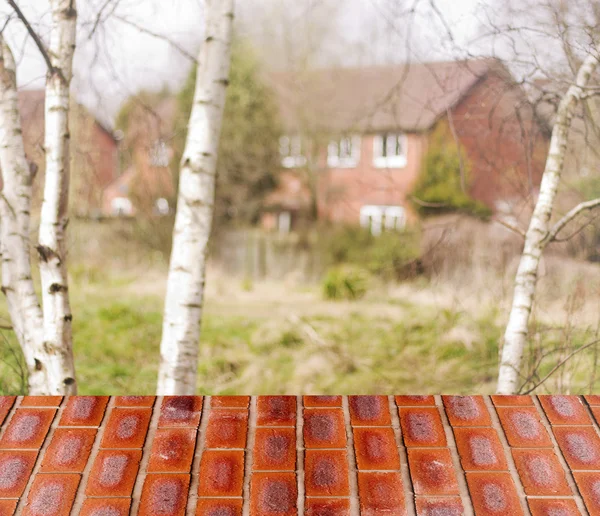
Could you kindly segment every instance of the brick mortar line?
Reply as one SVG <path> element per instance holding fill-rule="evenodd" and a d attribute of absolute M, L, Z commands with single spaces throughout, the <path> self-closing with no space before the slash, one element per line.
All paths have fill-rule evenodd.
<path fill-rule="evenodd" d="M 303 434 L 304 422 L 304 414 L 303 397 L 300 395 L 297 396 L 296 411 L 296 465 L 297 497 L 297 514 L 304 515 L 305 497 L 305 482 L 304 459 L 305 450 Z"/>
<path fill-rule="evenodd" d="M 452 426 L 451 426 L 444 407 L 441 396 L 437 395 L 435 398 L 446 436 L 447 448 L 450 453 L 459 489 L 459 494 L 462 502 L 465 515 L 470 516 L 474 516 L 474 511 L 470 494 L 466 480 L 466 474 L 462 467 L 455 440 Z"/>
<path fill-rule="evenodd" d="M 137 514 L 140 506 L 142 489 L 147 475 L 146 469 L 150 458 L 151 450 L 155 434 L 158 426 L 163 400 L 163 396 L 156 396 L 153 404 L 151 408 L 151 417 L 149 423 L 148 428 L 142 448 L 142 456 L 139 464 L 138 473 L 132 493 L 132 502 L 130 512 L 133 515 Z M 143 408 L 141 407 L 129 407 L 132 408 Z"/>
<path fill-rule="evenodd" d="M 66 397 L 63 397 L 58 407 L 27 407 L 28 409 L 55 410 L 54 417 L 43 441 L 39 449 L 34 466 L 29 478 L 25 489 L 17 504 L 14 515 L 18 515 L 22 514 L 33 484 L 38 474 L 47 448 L 52 440 L 54 434 L 59 422 L 66 403 Z M 78 488 L 81 483 L 81 474 L 80 477 Z M 22 402 L 22 396 L 19 402 Z M 16 406 L 14 412 L 16 414 Z"/>
<path fill-rule="evenodd" d="M 253 464 L 253 451 L 257 425 L 256 427 L 257 415 L 257 396 L 251 396 L 249 401 L 248 410 L 247 439 L 245 456 L 244 461 L 244 477 L 242 491 L 242 501 L 243 499 L 242 512 L 242 516 L 249 516 L 250 512 L 250 486 Z"/>
<path fill-rule="evenodd" d="M 349 400 L 348 396 L 342 396 L 342 410 L 344 417 L 347 445 L 346 449 L 348 464 L 348 469 L 350 493 L 350 516 L 359 516 L 360 512 L 358 482 L 358 471 L 355 454 L 353 434 L 349 408 Z"/>
<path fill-rule="evenodd" d="M 79 514 L 82 506 L 86 499 L 85 490 L 92 467 L 98 455 L 106 426 L 104 423 L 108 420 L 108 414 L 111 412 L 114 405 L 114 397 L 110 396 L 106 405 L 98 426 L 94 427 L 60 427 L 63 428 L 96 428 L 96 435 L 86 464 L 81 474 L 82 477 L 73 503 L 72 514 Z"/>
<path fill-rule="evenodd" d="M 546 430 L 552 443 L 554 454 L 558 459 L 562 467 L 569 485 L 574 496 L 575 501 L 581 513 L 587 516 L 588 512 L 578 487 L 576 483 L 572 472 L 553 433 L 552 428 L 553 427 L 540 402 L 537 396 L 531 396 L 531 398 L 538 414 L 541 423 Z"/>
<path fill-rule="evenodd" d="M 398 408 L 395 402 L 395 397 L 391 394 L 388 398 L 388 407 L 391 419 L 391 426 L 394 433 L 396 444 L 396 448 L 400 461 L 400 470 L 405 498 L 405 506 L 408 515 L 413 516 L 416 514 L 416 502 L 413 485 L 408 462 L 408 454 L 403 442 Z"/>
<path fill-rule="evenodd" d="M 202 396 L 202 406 L 199 423 L 198 423 L 194 453 L 190 470 L 190 479 L 188 495 L 186 507 L 186 516 L 192 516 L 195 514 L 199 497 L 198 496 L 198 491 L 200 476 L 200 466 L 204 449 L 204 438 L 206 433 L 211 405 L 211 396 Z"/>

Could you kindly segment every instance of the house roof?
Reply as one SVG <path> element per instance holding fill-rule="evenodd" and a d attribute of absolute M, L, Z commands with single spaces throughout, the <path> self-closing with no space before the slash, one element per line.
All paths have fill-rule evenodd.
<path fill-rule="evenodd" d="M 276 94 L 283 122 L 288 130 L 309 127 L 313 129 L 339 130 L 360 129 L 365 131 L 390 129 L 395 128 L 411 132 L 427 130 L 450 108 L 459 102 L 481 77 L 492 71 L 496 71 L 512 81 L 509 73 L 499 60 L 491 58 L 470 60 L 424 63 L 412 63 L 395 66 L 378 66 L 355 68 L 321 69 L 298 73 L 273 73 L 267 80 Z"/>
<path fill-rule="evenodd" d="M 20 513 L 30 515 L 104 514 L 185 515 L 278 515 L 473 514 L 534 515 L 599 513 L 600 457 L 600 396 L 348 396 L 169 397 L 129 396 L 121 397 L 0 397 L 0 488 L 0 514 Z"/>

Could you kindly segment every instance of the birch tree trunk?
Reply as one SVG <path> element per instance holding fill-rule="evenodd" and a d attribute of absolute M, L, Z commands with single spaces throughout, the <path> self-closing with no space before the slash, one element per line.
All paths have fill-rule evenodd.
<path fill-rule="evenodd" d="M 77 389 L 72 348 L 71 324 L 72 316 L 69 302 L 65 243 L 68 214 L 69 166 L 70 162 L 68 117 L 70 101 L 70 83 L 72 76 L 72 65 L 76 40 L 76 22 L 77 16 L 75 0 L 51 0 L 52 22 L 49 56 L 52 67 L 48 72 L 45 101 L 45 147 L 46 159 L 44 197 L 41 212 L 38 249 L 41 277 L 43 314 L 43 358 L 40 365 L 47 378 L 47 394 L 76 394 Z"/>
<path fill-rule="evenodd" d="M 505 333 L 497 386 L 497 393 L 502 394 L 514 394 L 518 391 L 521 365 L 528 332 L 528 324 L 534 301 L 539 264 L 542 253 L 549 240 L 550 222 L 553 206 L 564 164 L 568 134 L 575 108 L 581 99 L 582 93 L 598 64 L 598 57 L 591 53 L 584 61 L 578 71 L 575 82 L 568 90 L 559 105 L 552 133 L 548 155 L 537 201 L 525 238 L 524 247 L 515 279 L 515 285 L 511 310 Z"/>
<path fill-rule="evenodd" d="M 182 157 L 177 208 L 165 303 L 159 374 L 157 389 L 158 394 L 194 394 L 196 389 L 197 364 L 205 278 L 205 265 L 214 207 L 217 155 L 222 117 L 229 71 L 234 0 L 205 0 L 206 34 L 200 51 L 196 84 L 185 149 Z"/>

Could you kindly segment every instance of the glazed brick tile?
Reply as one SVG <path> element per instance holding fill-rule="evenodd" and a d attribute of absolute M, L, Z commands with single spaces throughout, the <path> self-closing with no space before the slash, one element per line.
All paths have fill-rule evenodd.
<path fill-rule="evenodd" d="M 586 395 L 584 397 L 587 402 L 590 406 L 600 406 L 600 395 Z"/>
<path fill-rule="evenodd" d="M 306 450 L 305 455 L 304 469 L 305 473 L 305 491 L 307 496 L 349 496 L 349 479 L 348 462 L 346 450 Z"/>
<path fill-rule="evenodd" d="M 44 473 L 51 472 L 74 472 L 79 473 L 83 472 L 88 460 L 96 435 L 96 429 L 80 428 L 57 428 L 54 433 L 51 442 L 44 455 L 40 471 Z"/>
<path fill-rule="evenodd" d="M 591 425 L 592 422 L 584 406 L 580 397 L 576 396 L 554 395 L 543 395 L 538 398 L 547 416 L 552 425 Z"/>
<path fill-rule="evenodd" d="M 306 448 L 345 448 L 347 443 L 344 416 L 342 409 L 316 409 L 305 409 L 303 415 L 303 431 L 304 443 Z"/>
<path fill-rule="evenodd" d="M 507 470 L 508 466 L 504 453 L 504 449 L 495 429 L 491 428 L 459 428 L 454 429 L 455 439 L 462 466 L 465 471 L 490 470 Z"/>
<path fill-rule="evenodd" d="M 250 493 L 250 514 L 253 516 L 297 516 L 297 489 L 296 476 L 294 472 L 286 473 L 253 473 L 251 478 Z"/>
<path fill-rule="evenodd" d="M 240 497 L 239 499 L 199 499 L 196 509 L 196 516 L 242 516 L 243 501 Z"/>
<path fill-rule="evenodd" d="M 131 500 L 130 498 L 87 498 L 84 502 L 78 516 L 129 516 L 130 512 Z"/>
<path fill-rule="evenodd" d="M 600 515 L 600 472 L 575 472 L 574 475 L 576 483 L 583 498 L 586 506 L 590 514 L 595 515 Z"/>
<path fill-rule="evenodd" d="M 0 442 L 0 449 L 36 449 L 40 448 L 47 434 L 57 409 L 37 408 L 18 408 L 12 418 Z"/>
<path fill-rule="evenodd" d="M 491 399 L 493 403 L 496 407 L 511 406 L 534 406 L 533 398 L 531 396 L 523 395 L 492 395 Z"/>
<path fill-rule="evenodd" d="M 101 443 L 101 448 L 142 448 L 144 444 L 152 412 L 152 409 L 142 408 L 114 408 L 111 413 L 105 427 L 105 431 Z"/>
<path fill-rule="evenodd" d="M 449 422 L 453 427 L 460 426 L 491 426 L 491 418 L 482 396 L 443 396 L 443 402 Z"/>
<path fill-rule="evenodd" d="M 428 498 L 416 497 L 416 506 L 417 516 L 460 516 L 464 514 L 464 508 L 461 499 L 457 496 L 452 497 L 436 498 Z"/>
<path fill-rule="evenodd" d="M 361 427 L 353 428 L 354 439 L 354 443 L 357 465 L 360 470 L 400 470 L 400 461 L 394 432 L 392 428 L 385 428 L 377 427 L 373 428 Z"/>
<path fill-rule="evenodd" d="M 600 470 L 600 439 L 592 426 L 572 427 L 568 427 L 554 427 L 553 431 L 560 448 L 568 464 L 572 470 Z"/>
<path fill-rule="evenodd" d="M 163 428 L 156 431 L 152 445 L 150 457 L 147 469 L 148 472 L 174 472 L 189 473 L 191 468 L 195 449 L 196 439 L 196 430 L 192 428 Z"/>
<path fill-rule="evenodd" d="M 0 500 L 0 516 L 13 516 L 16 512 L 16 508 L 18 500 Z"/>
<path fill-rule="evenodd" d="M 114 402 L 115 406 L 120 407 L 136 407 L 149 408 L 153 407 L 155 400 L 155 396 L 114 396 Z"/>
<path fill-rule="evenodd" d="M 158 425 L 160 427 L 198 427 L 200 421 L 203 404 L 203 398 L 200 396 L 166 396 L 163 400 Z"/>
<path fill-rule="evenodd" d="M 272 471 L 279 470 L 283 471 L 288 470 L 290 471 L 295 469 L 296 461 L 296 430 L 293 428 L 256 428 L 255 439 L 253 451 L 253 470 L 263 470 Z"/>
<path fill-rule="evenodd" d="M 377 516 L 381 514 L 388 516 L 404 516 L 406 513 L 402 482 L 400 473 L 394 472 L 358 472 L 359 497 L 361 512 L 361 516 Z"/>
<path fill-rule="evenodd" d="M 63 396 L 24 396 L 21 402 L 20 407 L 59 407 L 63 399 Z"/>
<path fill-rule="evenodd" d="M 109 396 L 74 396 L 68 398 L 59 423 L 60 426 L 99 426 L 103 419 L 106 407 L 109 400 Z"/>
<path fill-rule="evenodd" d="M 244 473 L 244 451 L 237 451 L 205 450 L 202 456 L 200 467 L 198 494 L 202 496 L 218 497 L 225 496 L 231 497 L 242 496 L 242 492 Z"/>
<path fill-rule="evenodd" d="M 573 499 L 533 498 L 529 498 L 528 501 L 529 508 L 532 516 L 577 516 L 581 514 L 577 505 Z"/>
<path fill-rule="evenodd" d="M 526 495 L 543 496 L 568 496 L 572 494 L 568 484 L 561 464 L 552 449 L 512 449 L 512 455 L 525 491 Z"/>
<path fill-rule="evenodd" d="M 455 471 L 452 461 L 450 450 L 445 448 L 435 449 L 416 448 L 408 450 L 408 460 L 414 491 L 416 495 L 450 495 L 459 494 L 459 489 Z"/>
<path fill-rule="evenodd" d="M 599 425 L 600 425 L 600 407 L 596 406 L 590 407 L 590 408 L 593 414 L 594 418 Z"/>
<path fill-rule="evenodd" d="M 76 474 L 44 474 L 35 477 L 24 508 L 23 515 L 28 516 L 69 516 L 80 479 L 80 475 Z"/>
<path fill-rule="evenodd" d="M 515 447 L 552 447 L 552 442 L 546 429 L 541 422 L 540 415 L 535 407 L 497 407 L 496 409 L 503 429 L 510 446 Z"/>
<path fill-rule="evenodd" d="M 13 405 L 16 399 L 16 396 L 0 396 L 0 425 L 2 425 L 5 419 Z"/>
<path fill-rule="evenodd" d="M 303 396 L 303 403 L 305 407 L 342 407 L 342 396 L 335 396 L 313 395 L 309 395 L 307 396 Z"/>
<path fill-rule="evenodd" d="M 0 498 L 17 498 L 21 496 L 26 486 L 36 461 L 37 455 L 37 451 L 0 451 Z"/>
<path fill-rule="evenodd" d="M 142 454 L 141 450 L 100 450 L 97 455 L 91 470 L 85 492 L 89 496 L 130 496 L 135 483 Z"/>
<path fill-rule="evenodd" d="M 400 395 L 395 397 L 395 402 L 398 407 L 409 406 L 435 406 L 435 400 L 434 396 L 428 395 Z"/>
<path fill-rule="evenodd" d="M 391 425 L 391 416 L 389 410 L 389 404 L 386 396 L 349 396 L 349 407 L 352 426 L 387 426 Z"/>
<path fill-rule="evenodd" d="M 295 426 L 296 422 L 296 398 L 293 396 L 259 396 L 257 400 L 257 426 Z"/>
<path fill-rule="evenodd" d="M 466 474 L 467 482 L 475 514 L 478 515 L 491 515 L 498 514 L 515 516 L 523 514 L 523 510 L 519 502 L 519 498 L 513 480 L 508 472 L 481 473 L 477 472 L 471 472 Z"/>
<path fill-rule="evenodd" d="M 190 476 L 185 474 L 148 474 L 143 485 L 138 516 L 184 516 L 186 510 Z"/>
<path fill-rule="evenodd" d="M 249 408 L 250 397 L 248 396 L 211 396 L 211 408 Z"/>
<path fill-rule="evenodd" d="M 437 408 L 400 408 L 399 412 L 403 438 L 405 446 L 410 447 L 415 446 L 446 446 L 446 439 L 440 415 Z"/>
<path fill-rule="evenodd" d="M 236 448 L 245 448 L 248 422 L 248 411 L 243 409 L 215 409 L 210 411 L 207 430 L 205 440 L 206 448 L 225 448 L 229 449 Z"/>
<path fill-rule="evenodd" d="M 350 516 L 350 503 L 348 499 L 338 498 L 319 498 L 315 499 L 307 498 L 305 501 L 305 516 Z"/>

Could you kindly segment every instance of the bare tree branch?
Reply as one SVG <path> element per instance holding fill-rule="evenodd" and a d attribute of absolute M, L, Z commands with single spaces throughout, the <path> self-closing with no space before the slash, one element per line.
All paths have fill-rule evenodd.
<path fill-rule="evenodd" d="M 510 230 L 518 234 L 525 239 L 526 235 L 526 234 L 524 230 L 518 226 L 512 224 L 500 218 L 494 218 L 493 221 L 496 222 Z"/>
<path fill-rule="evenodd" d="M 548 233 L 546 239 L 547 243 L 554 241 L 558 233 L 571 221 L 584 211 L 588 211 L 600 206 L 600 198 L 589 201 L 583 202 L 574 207 L 553 226 Z"/>

